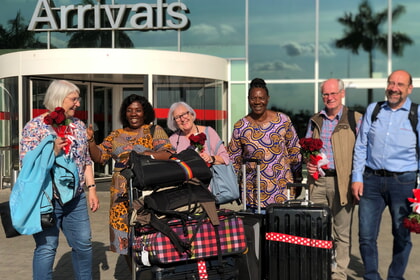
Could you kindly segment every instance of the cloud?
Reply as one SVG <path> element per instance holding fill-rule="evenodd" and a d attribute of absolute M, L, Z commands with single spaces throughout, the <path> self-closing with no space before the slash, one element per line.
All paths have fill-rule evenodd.
<path fill-rule="evenodd" d="M 193 26 L 190 28 L 190 32 L 195 35 L 206 36 L 217 36 L 218 34 L 217 28 L 213 26 L 206 24 L 199 24 L 194 26 Z"/>
<path fill-rule="evenodd" d="M 236 31 L 234 27 L 230 25 L 224 24 L 222 24 L 215 26 L 207 24 L 199 24 L 192 26 L 189 30 L 189 32 L 194 35 L 198 35 L 202 38 L 217 38 L 221 36 L 228 36 L 236 33 Z"/>
<path fill-rule="evenodd" d="M 220 26 L 220 30 L 221 34 L 226 35 L 228 35 L 236 33 L 236 31 L 233 26 L 225 24 L 221 24 Z"/>
<path fill-rule="evenodd" d="M 308 53 L 313 53 L 313 49 L 303 45 L 295 42 L 290 42 L 292 43 L 288 43 L 282 46 L 285 50 L 287 55 L 294 57 L 295 56 L 299 56 L 304 55 Z"/>
<path fill-rule="evenodd" d="M 329 44 L 326 44 L 320 43 L 319 48 L 319 55 L 322 56 L 329 56 L 327 57 L 335 56 L 336 54 Z"/>
<path fill-rule="evenodd" d="M 291 42 L 281 46 L 286 52 L 287 55 L 292 57 L 301 56 L 313 56 L 315 51 L 315 45 L 313 44 L 300 44 L 296 42 Z M 319 48 L 319 52 L 320 56 L 335 56 L 334 52 L 331 47 L 327 44 L 320 44 Z"/>
<path fill-rule="evenodd" d="M 289 64 L 283 61 L 273 61 L 275 62 L 262 63 L 256 64 L 254 70 L 257 71 L 297 71 L 299 72 L 303 70 L 296 64 Z"/>

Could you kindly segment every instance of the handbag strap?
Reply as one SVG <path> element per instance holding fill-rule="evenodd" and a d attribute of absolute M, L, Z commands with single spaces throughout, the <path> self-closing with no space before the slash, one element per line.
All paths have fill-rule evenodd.
<path fill-rule="evenodd" d="M 223 142 L 221 139 L 218 143 L 217 143 L 215 148 L 213 152 L 211 149 L 211 145 L 209 144 L 211 143 L 210 136 L 208 132 L 208 126 L 206 126 L 205 131 L 205 133 L 207 137 L 207 144 L 208 152 L 209 150 L 211 155 L 216 155 L 219 149 Z"/>
<path fill-rule="evenodd" d="M 203 222 L 205 217 L 209 217 L 210 220 L 214 227 L 220 224 L 219 218 L 217 214 L 216 206 L 214 202 L 207 203 L 205 202 L 200 202 L 200 203 L 205 211 L 198 219 L 196 228 L 194 231 L 192 236 L 188 242 L 183 242 L 180 238 L 169 226 L 169 225 L 156 217 L 156 209 L 148 208 L 148 210 L 151 214 L 150 225 L 157 230 L 161 232 L 165 235 L 171 240 L 175 247 L 178 252 L 184 252 L 190 255 L 191 253 L 191 245 L 195 238 L 197 233 L 201 226 Z M 184 226 L 184 230 L 186 230 L 185 223 L 189 218 L 194 211 L 191 211 L 191 203 L 188 203 L 189 208 L 187 212 L 181 212 L 174 210 L 158 211 L 161 213 L 171 215 L 175 217 L 180 218 Z M 204 187 L 201 181 L 199 181 L 200 185 L 204 188 Z M 191 193 L 191 185 L 188 185 L 190 191 Z M 198 206 L 195 204 L 194 209 Z"/>
<path fill-rule="evenodd" d="M 150 225 L 157 230 L 169 238 L 173 244 L 176 250 L 181 253 L 185 253 L 191 256 L 192 254 L 191 247 L 192 249 L 192 244 L 206 217 L 206 213 L 202 213 L 197 219 L 197 223 L 192 233 L 193 233 L 190 239 L 186 242 L 181 240 L 181 239 L 172 229 L 167 223 L 156 217 L 153 213 L 150 220 Z M 181 222 L 183 226 L 184 235 L 187 236 L 186 220 L 181 218 Z"/>

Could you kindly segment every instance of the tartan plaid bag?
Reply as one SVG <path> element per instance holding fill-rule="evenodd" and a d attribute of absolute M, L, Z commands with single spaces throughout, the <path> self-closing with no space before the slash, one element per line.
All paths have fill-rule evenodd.
<path fill-rule="evenodd" d="M 202 214 L 194 215 L 194 219 L 184 222 L 180 219 L 172 219 L 167 221 L 172 230 L 177 233 L 182 241 L 191 245 L 189 251 L 180 253 L 168 237 L 149 226 L 137 227 L 132 247 L 138 262 L 144 265 L 151 265 L 155 264 L 159 265 L 188 260 L 198 259 L 219 256 L 219 250 L 222 255 L 240 254 L 244 252 L 247 247 L 243 224 L 242 220 L 232 211 L 226 210 L 219 210 L 218 213 L 220 222 L 220 226 L 213 226 L 208 217 L 202 218 Z M 220 249 L 217 241 L 220 240 Z"/>

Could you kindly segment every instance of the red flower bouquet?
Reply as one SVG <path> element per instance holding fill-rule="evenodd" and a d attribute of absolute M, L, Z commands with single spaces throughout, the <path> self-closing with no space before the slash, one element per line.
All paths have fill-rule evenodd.
<path fill-rule="evenodd" d="M 320 150 L 323 145 L 322 139 L 307 138 L 303 138 L 298 141 L 301 146 L 301 153 L 305 161 L 318 166 L 318 171 L 312 175 L 316 181 L 320 175 L 322 176 L 326 175 L 322 169 L 325 168 L 329 161 L 328 160 L 325 154 L 321 153 Z"/>
<path fill-rule="evenodd" d="M 412 202 L 411 206 L 413 207 L 413 211 L 408 217 L 404 218 L 403 223 L 404 227 L 405 227 L 410 230 L 410 232 L 416 233 L 420 233 L 420 189 L 413 189 L 414 198 L 408 198 L 408 202 Z"/>
<path fill-rule="evenodd" d="M 200 134 L 189 135 L 190 145 L 194 147 L 196 151 L 200 153 L 204 150 L 204 146 L 206 139 L 206 134 L 204 133 L 198 133 Z"/>
<path fill-rule="evenodd" d="M 57 137 L 66 138 L 67 145 L 63 148 L 66 155 L 69 154 L 71 142 L 72 142 L 70 138 L 71 138 L 73 134 L 72 131 L 73 126 L 72 125 L 72 120 L 65 117 L 65 110 L 61 107 L 56 107 L 55 110 L 50 113 L 44 117 L 44 123 L 51 126 L 54 130 L 57 136 Z"/>

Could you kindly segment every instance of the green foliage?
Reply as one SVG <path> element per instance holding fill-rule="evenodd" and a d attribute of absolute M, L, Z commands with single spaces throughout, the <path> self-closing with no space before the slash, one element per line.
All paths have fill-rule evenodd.
<path fill-rule="evenodd" d="M 338 18 L 338 22 L 345 26 L 344 37 L 335 41 L 336 48 L 342 48 L 351 50 L 352 53 L 357 55 L 361 49 L 368 53 L 369 78 L 371 78 L 374 71 L 373 51 L 378 48 L 382 53 L 387 54 L 388 44 L 388 36 L 387 32 L 383 32 L 381 27 L 388 19 L 388 9 L 384 9 L 383 11 L 376 13 L 373 12 L 368 0 L 363 0 L 359 6 L 359 13 L 354 15 L 350 12 L 346 12 L 343 17 Z M 412 39 L 406 34 L 398 32 L 392 32 L 392 53 L 398 56 L 402 56 L 405 45 L 412 45 L 413 43 Z M 405 11 L 405 7 L 401 5 L 397 5 L 392 11 L 392 17 L 393 21 L 397 20 Z M 373 101 L 373 93 L 372 89 L 368 89 L 368 104 Z"/>
<path fill-rule="evenodd" d="M 83 31 L 71 32 L 67 32 L 68 35 L 71 35 L 67 46 L 70 48 L 108 48 L 112 47 L 112 31 L 96 30 L 81 30 Z M 134 45 L 127 33 L 123 31 L 116 31 L 115 34 L 115 42 L 117 48 L 133 48 Z M 91 11 L 86 14 L 87 23 L 87 27 L 94 27 L 94 15 L 92 11 Z M 97 1 L 91 0 L 83 0 L 81 5 L 91 5 L 93 6 L 97 4 Z M 106 18 L 105 11 L 101 10 L 101 18 L 104 19 Z M 99 0 L 100 4 L 105 4 L 105 0 Z M 107 27 L 110 27 L 109 22 Z"/>
<path fill-rule="evenodd" d="M 288 110 L 280 108 L 280 107 L 273 106 L 272 105 L 271 110 L 284 113 L 289 116 L 295 129 L 297 133 L 299 138 L 303 138 L 306 134 L 307 125 L 311 116 L 314 114 L 309 111 L 310 110 L 301 110 L 297 113 L 293 113 L 293 111 Z"/>
<path fill-rule="evenodd" d="M 339 18 L 338 22 L 345 26 L 344 33 L 344 37 L 335 41 L 336 47 L 341 48 L 350 49 L 354 54 L 358 54 L 360 48 L 369 53 L 372 53 L 374 49 L 378 48 L 382 53 L 387 54 L 387 44 L 388 38 L 387 33 L 381 32 L 382 30 L 381 26 L 388 20 L 388 9 L 384 9 L 383 11 L 376 13 L 373 12 L 368 0 L 363 0 L 359 6 L 359 13 L 354 15 L 350 12 L 346 12 L 344 16 Z M 406 34 L 398 32 L 392 32 L 392 52 L 396 55 L 401 56 L 405 46 L 413 44 L 412 39 Z M 393 21 L 397 20 L 405 11 L 405 7 L 401 5 L 397 5 L 392 12 L 392 17 Z"/>
<path fill-rule="evenodd" d="M 28 25 L 24 23 L 24 19 L 21 15 L 20 11 L 18 11 L 16 17 L 8 21 L 8 25 L 6 29 L 0 24 L 0 49 L 9 49 L 13 50 L 20 49 L 27 49 L 46 48 L 46 44 L 41 42 L 35 37 L 35 33 L 31 31 L 28 31 Z"/>

